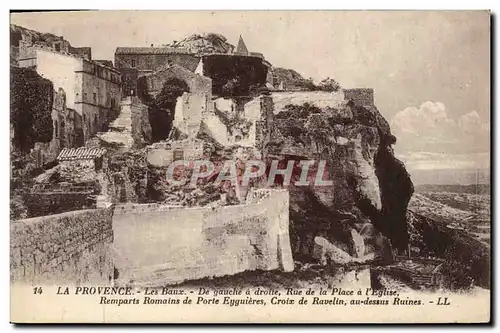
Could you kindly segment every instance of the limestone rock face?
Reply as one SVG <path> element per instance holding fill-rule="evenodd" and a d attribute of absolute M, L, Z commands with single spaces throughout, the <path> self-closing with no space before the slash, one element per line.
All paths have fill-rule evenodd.
<path fill-rule="evenodd" d="M 293 180 L 289 186 L 292 247 L 295 255 L 301 259 L 314 258 L 315 237 L 323 237 L 341 250 L 356 258 L 372 255 L 375 260 L 391 260 L 394 248 L 403 250 L 407 247 L 408 237 L 405 214 L 409 200 L 413 192 L 413 184 L 402 163 L 395 158 L 391 146 L 396 141 L 387 123 L 375 106 L 359 106 L 350 101 L 345 101 L 325 107 L 312 107 L 308 104 L 289 106 L 278 109 L 274 119 L 271 143 L 269 147 L 270 156 L 286 160 L 306 159 L 318 161 L 323 159 L 326 163 L 323 179 L 334 181 L 332 186 L 320 186 L 311 181 L 308 186 L 295 186 Z"/>
<path fill-rule="evenodd" d="M 229 53 L 233 51 L 234 45 L 228 43 L 226 38 L 223 35 L 215 33 L 207 33 L 203 34 L 194 34 L 183 39 L 183 40 L 174 42 L 170 46 L 174 47 L 191 49 L 191 50 L 200 52 L 201 53 Z"/>

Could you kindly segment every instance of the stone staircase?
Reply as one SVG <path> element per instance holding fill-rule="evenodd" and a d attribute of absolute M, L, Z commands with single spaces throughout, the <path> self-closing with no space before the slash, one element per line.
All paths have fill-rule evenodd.
<path fill-rule="evenodd" d="M 114 121 L 110 123 L 108 132 L 100 133 L 98 135 L 99 138 L 107 143 L 114 144 L 122 148 L 129 149 L 134 146 L 133 130 L 132 111 L 131 106 L 134 102 L 131 97 L 127 97 L 123 99 L 122 98 L 120 112 L 118 116 Z"/>

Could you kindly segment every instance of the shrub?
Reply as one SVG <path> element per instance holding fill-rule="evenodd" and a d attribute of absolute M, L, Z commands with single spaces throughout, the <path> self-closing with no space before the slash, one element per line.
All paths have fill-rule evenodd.
<path fill-rule="evenodd" d="M 340 90 L 340 84 L 336 81 L 335 80 L 328 77 L 327 78 L 321 81 L 318 86 L 317 86 L 319 90 L 329 92 L 336 92 Z"/>
<path fill-rule="evenodd" d="M 13 126 L 15 135 L 13 144 L 23 152 L 29 151 L 29 149 L 33 147 L 35 142 L 51 142 L 53 129 L 51 116 L 53 96 L 54 92 L 52 82 L 43 78 L 35 71 L 31 69 L 11 67 L 10 79 L 11 83 L 10 93 L 11 101 L 10 107 L 11 123 Z"/>

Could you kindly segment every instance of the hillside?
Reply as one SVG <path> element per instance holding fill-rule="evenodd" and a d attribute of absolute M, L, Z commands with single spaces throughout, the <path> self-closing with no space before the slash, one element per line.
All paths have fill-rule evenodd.
<path fill-rule="evenodd" d="M 410 208 L 407 215 L 410 234 L 411 246 L 419 249 L 419 255 L 444 258 L 446 260 L 443 269 L 443 273 L 445 277 L 445 287 L 452 289 L 466 289 L 473 285 L 479 286 L 485 288 L 490 288 L 491 260 L 490 248 L 487 244 L 474 238 L 468 233 L 463 230 L 455 229 L 450 229 L 447 224 L 438 218 L 433 219 L 415 212 Z"/>
<path fill-rule="evenodd" d="M 447 185 L 427 184 L 421 184 L 415 186 L 415 192 L 419 193 L 432 192 L 439 192 L 462 193 L 477 194 L 481 195 L 490 194 L 491 189 L 489 184 L 481 184 L 459 185 L 453 185 L 445 184 Z"/>
<path fill-rule="evenodd" d="M 408 220 L 411 246 L 420 249 L 419 255 L 428 255 L 441 257 L 446 259 L 446 275 L 451 288 L 465 288 L 473 284 L 489 289 L 490 276 L 491 200 L 489 193 L 489 185 L 425 185 L 417 187 L 418 193 L 414 194 L 409 204 Z M 474 194 L 487 191 L 488 189 L 488 194 Z"/>

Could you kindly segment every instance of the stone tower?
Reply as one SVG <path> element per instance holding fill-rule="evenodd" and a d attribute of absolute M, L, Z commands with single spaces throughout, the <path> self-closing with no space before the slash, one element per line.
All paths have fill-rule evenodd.
<path fill-rule="evenodd" d="M 249 55 L 249 52 L 241 35 L 240 35 L 235 54 L 245 55 Z"/>

